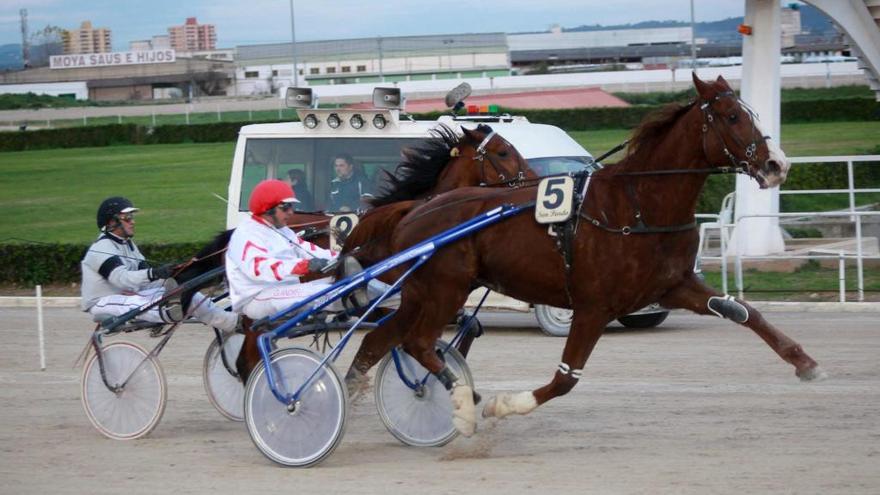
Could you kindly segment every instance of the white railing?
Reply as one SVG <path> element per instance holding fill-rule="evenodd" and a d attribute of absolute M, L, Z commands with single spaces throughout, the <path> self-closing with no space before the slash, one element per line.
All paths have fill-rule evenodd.
<path fill-rule="evenodd" d="M 856 155 L 852 156 L 815 156 L 790 158 L 791 164 L 806 163 L 847 163 L 847 189 L 797 190 L 780 190 L 780 195 L 811 194 L 848 194 L 849 206 L 847 210 L 832 212 L 802 212 L 744 215 L 731 222 L 731 212 L 723 210 L 718 214 L 698 214 L 697 218 L 712 220 L 712 227 L 720 230 L 720 256 L 701 256 L 706 229 L 701 229 L 700 246 L 698 253 L 698 264 L 704 260 L 718 260 L 721 264 L 722 291 L 728 294 L 728 267 L 729 249 L 727 245 L 728 233 L 742 221 L 751 218 L 789 218 L 794 219 L 832 217 L 849 217 L 849 221 L 854 223 L 856 251 L 854 255 L 843 252 L 796 255 L 787 254 L 754 256 L 742 254 L 739 244 L 735 246 L 732 255 L 735 259 L 735 283 L 739 298 L 743 298 L 743 262 L 747 260 L 837 259 L 839 262 L 840 301 L 845 302 L 845 276 L 844 265 L 847 259 L 854 259 L 857 265 L 858 291 L 858 301 L 864 301 L 864 259 L 880 259 L 880 256 L 864 256 L 861 218 L 880 216 L 880 212 L 872 211 L 858 211 L 855 199 L 856 194 L 880 192 L 880 188 L 856 188 L 854 182 L 853 164 L 859 162 L 874 162 L 863 164 L 876 166 L 880 165 L 880 155 Z M 733 207 L 725 201 L 729 208 Z"/>

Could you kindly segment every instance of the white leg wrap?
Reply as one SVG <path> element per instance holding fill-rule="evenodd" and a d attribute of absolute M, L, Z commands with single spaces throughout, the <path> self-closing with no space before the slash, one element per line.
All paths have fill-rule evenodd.
<path fill-rule="evenodd" d="M 471 387 L 466 385 L 457 385 L 452 388 L 451 394 L 453 407 L 453 423 L 456 429 L 465 437 L 469 437 L 474 434 L 476 427 L 476 418 L 475 407 L 473 399 L 473 391 Z"/>
<path fill-rule="evenodd" d="M 529 391 L 513 394 L 501 394 L 490 399 L 483 409 L 482 416 L 487 418 L 490 417 L 502 418 L 511 414 L 517 414 L 524 415 L 529 413 L 535 409 L 538 405 L 533 393 Z"/>
<path fill-rule="evenodd" d="M 578 369 L 572 370 L 569 365 L 563 362 L 558 365 L 558 370 L 561 374 L 565 375 L 569 375 L 576 380 L 578 380 L 581 378 L 583 371 L 582 369 Z"/>

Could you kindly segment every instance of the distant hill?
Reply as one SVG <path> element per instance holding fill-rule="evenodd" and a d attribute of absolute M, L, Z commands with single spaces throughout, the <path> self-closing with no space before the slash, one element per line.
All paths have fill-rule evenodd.
<path fill-rule="evenodd" d="M 708 39 L 710 43 L 717 43 L 735 41 L 739 41 L 739 35 L 736 30 L 738 25 L 743 23 L 743 17 L 732 17 L 716 21 L 700 22 L 695 22 L 695 33 L 696 37 Z M 832 35 L 836 32 L 829 18 L 819 10 L 807 4 L 799 5 L 801 16 L 801 24 L 803 32 L 816 35 Z M 597 25 L 586 25 L 573 28 L 565 28 L 564 31 L 569 32 L 630 29 L 642 29 L 680 27 L 687 27 L 691 23 L 680 21 L 646 21 L 638 23 L 605 26 Z"/>
<path fill-rule="evenodd" d="M 22 69 L 21 48 L 21 44 L 8 44 L 6 45 L 0 45 L 0 70 L 15 69 Z"/>

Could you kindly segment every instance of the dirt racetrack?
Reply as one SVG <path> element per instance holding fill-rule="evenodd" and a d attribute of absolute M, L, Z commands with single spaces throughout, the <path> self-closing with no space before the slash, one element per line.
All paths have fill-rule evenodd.
<path fill-rule="evenodd" d="M 348 494 L 513 493 L 755 493 L 880 494 L 880 319 L 876 313 L 772 313 L 767 316 L 798 341 L 832 375 L 828 381 L 804 384 L 755 334 L 714 318 L 674 314 L 656 331 L 609 331 L 599 343 L 579 385 L 571 394 L 546 404 L 530 416 L 480 422 L 474 439 L 458 438 L 445 447 L 421 449 L 401 445 L 383 428 L 370 394 L 351 407 L 345 438 L 330 459 L 311 469 L 286 469 L 273 464 L 255 449 L 243 425 L 223 419 L 208 402 L 201 384 L 201 360 L 210 338 L 206 327 L 188 325 L 173 338 L 160 357 L 168 379 L 169 402 L 162 422 L 148 438 L 126 442 L 105 439 L 89 424 L 79 401 L 79 368 L 70 368 L 92 329 L 86 317 L 75 309 L 46 309 L 48 369 L 40 372 L 34 308 L 2 308 L 0 332 L 0 493 L 306 493 Z M 542 336 L 536 329 L 506 327 L 506 323 L 476 342 L 469 359 L 478 389 L 487 398 L 497 392 L 530 389 L 548 382 L 559 360 L 564 340 Z M 339 362 L 343 372 L 356 346 L 351 344 Z M 123 336 L 139 342 L 151 344 L 144 336 Z"/>

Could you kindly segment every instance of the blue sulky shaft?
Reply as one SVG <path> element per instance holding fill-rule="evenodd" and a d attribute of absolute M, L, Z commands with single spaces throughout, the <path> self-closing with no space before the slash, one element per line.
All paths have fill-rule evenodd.
<path fill-rule="evenodd" d="M 399 291 L 404 280 L 429 259 L 437 250 L 472 234 L 480 230 L 532 207 L 533 203 L 521 205 L 502 205 L 479 215 L 465 222 L 440 233 L 382 261 L 351 277 L 342 280 L 281 312 L 265 319 L 270 323 L 281 319 L 293 312 L 298 314 L 275 329 L 258 337 L 258 346 L 264 365 L 268 384 L 274 396 L 283 404 L 292 404 L 298 400 L 302 392 L 329 361 L 335 360 L 353 333 L 370 313 L 389 296 Z M 295 327 L 311 315 L 327 306 L 333 301 L 348 294 L 359 287 L 395 268 L 410 261 L 416 261 L 391 287 L 388 291 L 371 304 L 367 311 L 350 327 L 333 350 L 326 355 L 320 364 L 292 394 L 287 394 L 281 391 L 287 389 L 281 377 L 275 374 L 270 363 L 271 342 L 282 337 L 295 336 Z"/>

